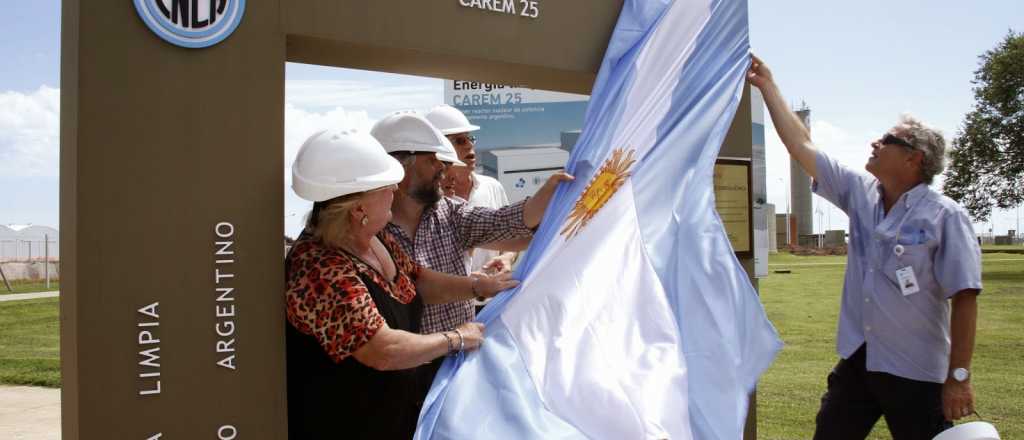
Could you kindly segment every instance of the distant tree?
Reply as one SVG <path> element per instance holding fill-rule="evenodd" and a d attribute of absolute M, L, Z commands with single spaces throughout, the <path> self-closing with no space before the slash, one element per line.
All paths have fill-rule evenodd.
<path fill-rule="evenodd" d="M 1024 35 L 1011 30 L 999 45 L 980 56 L 980 68 L 976 71 L 974 80 L 975 108 L 966 115 L 962 128 L 953 141 L 950 153 L 950 165 L 945 173 L 944 193 L 959 202 L 979 221 L 987 220 L 993 208 L 1012 208 L 1024 202 Z"/>

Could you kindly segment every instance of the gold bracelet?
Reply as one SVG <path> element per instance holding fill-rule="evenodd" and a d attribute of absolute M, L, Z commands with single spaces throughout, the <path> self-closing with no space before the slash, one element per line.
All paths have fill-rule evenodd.
<path fill-rule="evenodd" d="M 448 334 L 447 333 L 449 332 L 441 332 L 441 335 L 446 339 L 448 346 L 448 350 L 447 354 L 449 355 L 453 353 L 454 349 L 454 344 L 452 340 Z"/>
<path fill-rule="evenodd" d="M 456 328 L 454 331 L 459 337 L 459 343 L 460 345 L 458 350 L 459 352 L 463 352 L 465 348 L 465 344 L 463 336 L 460 331 Z"/>

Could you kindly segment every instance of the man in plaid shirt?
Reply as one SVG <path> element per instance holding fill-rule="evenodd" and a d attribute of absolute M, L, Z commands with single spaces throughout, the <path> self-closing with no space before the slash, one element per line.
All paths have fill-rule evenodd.
<path fill-rule="evenodd" d="M 394 235 L 405 251 L 421 265 L 440 272 L 463 276 L 468 275 L 464 257 L 466 251 L 478 247 L 496 246 L 506 249 L 526 244 L 525 240 L 516 240 L 532 237 L 532 228 L 524 222 L 524 201 L 495 210 L 486 208 L 470 208 L 465 202 L 438 195 L 434 202 L 419 200 L 408 193 L 403 193 L 401 183 L 392 205 L 393 219 L 385 228 Z M 450 330 L 474 318 L 475 308 L 472 301 L 459 301 L 450 303 L 425 305 L 421 323 L 421 332 L 425 334 Z M 412 167 L 407 167 L 407 177 L 402 183 L 411 183 L 409 168 L 440 169 L 444 166 L 434 158 L 415 156 Z M 436 183 L 420 181 L 429 188 L 440 188 Z"/>
<path fill-rule="evenodd" d="M 399 184 L 392 205 L 392 221 L 384 228 L 395 236 L 405 251 L 420 265 L 441 272 L 463 276 L 468 276 L 464 258 L 466 251 L 479 247 L 507 251 L 518 251 L 526 248 L 558 183 L 573 179 L 565 173 L 555 173 L 532 198 L 497 209 L 467 206 L 464 202 L 442 196 L 441 182 L 446 165 L 442 160 L 456 155 L 451 144 L 442 134 L 427 123 L 435 135 L 435 140 L 423 132 L 421 137 L 416 136 L 419 127 L 409 121 L 412 116 L 398 116 L 394 115 L 379 122 L 372 132 L 390 154 L 403 164 L 406 176 Z M 472 300 L 445 304 L 426 304 L 421 323 L 421 334 L 448 331 L 474 318 L 475 312 Z"/>

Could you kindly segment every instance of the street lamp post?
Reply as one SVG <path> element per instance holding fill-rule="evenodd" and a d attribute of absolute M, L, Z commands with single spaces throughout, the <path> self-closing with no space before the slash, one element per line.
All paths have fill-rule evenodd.
<path fill-rule="evenodd" d="M 818 248 L 824 248 L 825 242 L 824 238 L 825 236 L 824 213 L 821 208 L 819 203 L 819 207 L 814 211 L 817 215 L 820 232 L 818 235 Z"/>
<path fill-rule="evenodd" d="M 990 230 L 989 230 L 993 246 L 996 242 L 996 236 L 994 230 L 995 230 L 994 226 L 995 214 L 995 208 L 993 207 L 990 212 Z"/>
<path fill-rule="evenodd" d="M 827 214 L 827 221 L 828 229 L 826 230 L 832 230 L 831 225 L 831 204 L 826 204 Z"/>
<path fill-rule="evenodd" d="M 1021 244 L 1024 244 L 1024 240 L 1017 238 L 1022 236 L 1020 226 L 1020 221 L 1021 207 L 1023 204 L 1018 204 L 1016 212 L 1017 216 L 1016 217 L 1016 224 L 1015 235 L 1014 239 L 1021 242 Z"/>

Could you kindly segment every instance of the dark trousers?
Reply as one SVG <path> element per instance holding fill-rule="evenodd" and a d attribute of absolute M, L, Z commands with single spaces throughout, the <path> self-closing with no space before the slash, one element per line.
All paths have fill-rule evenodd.
<path fill-rule="evenodd" d="M 951 422 L 946 421 L 942 409 L 942 384 L 912 380 L 885 373 L 866 371 L 866 350 L 863 344 L 850 358 L 840 360 L 827 379 L 828 388 L 821 400 L 821 405 L 816 420 L 815 440 L 862 440 L 866 438 L 880 417 L 884 417 L 894 440 L 931 440 L 935 435 L 952 426 Z"/>

